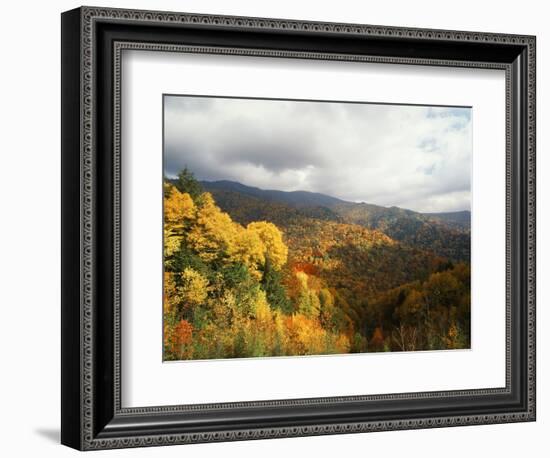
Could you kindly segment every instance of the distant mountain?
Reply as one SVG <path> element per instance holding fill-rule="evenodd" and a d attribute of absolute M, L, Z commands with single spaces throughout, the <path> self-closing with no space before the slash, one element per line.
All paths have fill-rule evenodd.
<path fill-rule="evenodd" d="M 369 229 L 378 230 L 392 238 L 409 246 L 431 251 L 438 255 L 457 261 L 470 261 L 470 212 L 422 213 L 396 207 L 385 207 L 372 204 L 350 202 L 319 193 L 300 191 L 287 192 L 278 190 L 265 190 L 231 181 L 200 181 L 203 188 L 213 194 L 219 206 L 239 222 L 245 224 L 251 221 L 268 220 L 284 227 L 302 218 L 308 218 L 339 223 L 355 224 Z"/>
<path fill-rule="evenodd" d="M 447 224 L 459 228 L 470 229 L 471 225 L 471 211 L 458 211 L 456 212 L 430 213 L 424 213 L 424 215 L 431 219 L 433 219 Z"/>
<path fill-rule="evenodd" d="M 298 207 L 302 207 L 323 206 L 328 207 L 346 202 L 344 201 L 324 194 L 305 191 L 291 191 L 289 192 L 277 190 L 265 190 L 255 187 L 247 186 L 237 182 L 223 180 L 219 181 L 200 181 L 201 185 L 208 191 L 221 190 L 238 192 L 242 194 L 273 202 L 279 202 L 289 204 Z"/>
<path fill-rule="evenodd" d="M 342 200 L 325 194 L 306 191 L 291 191 L 267 190 L 242 184 L 238 182 L 226 180 L 218 181 L 200 181 L 201 185 L 208 191 L 230 191 L 272 202 L 285 203 L 299 208 L 310 207 L 326 207 L 332 209 L 339 209 L 344 214 L 350 209 L 357 209 L 365 215 L 369 215 L 373 221 L 388 217 L 393 218 L 410 217 L 422 220 L 432 220 L 469 230 L 471 213 L 467 211 L 432 213 L 423 213 L 397 207 L 386 207 L 363 202 L 359 203 Z M 363 224 L 369 224 L 364 220 Z"/>

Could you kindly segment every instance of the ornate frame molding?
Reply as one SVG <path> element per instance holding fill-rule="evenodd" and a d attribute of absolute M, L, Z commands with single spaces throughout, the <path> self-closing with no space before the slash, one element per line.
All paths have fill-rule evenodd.
<path fill-rule="evenodd" d="M 275 19 L 219 16 L 83 7 L 78 12 L 79 55 L 80 127 L 79 177 L 80 189 L 78 222 L 80 247 L 80 304 L 78 317 L 72 319 L 79 322 L 79 380 L 80 413 L 77 438 L 68 436 L 63 442 L 81 449 L 98 449 L 314 435 L 525 421 L 535 420 L 535 128 L 535 38 L 530 36 L 329 23 Z M 96 233 L 97 183 L 95 158 L 97 126 L 96 35 L 98 23 L 151 25 L 198 26 L 244 31 L 290 31 L 308 34 L 327 34 L 419 40 L 429 42 L 434 40 L 452 43 L 485 43 L 524 49 L 524 57 L 527 61 L 525 78 L 527 95 L 525 111 L 527 116 L 525 177 L 527 181 L 526 212 L 527 245 L 526 320 L 527 359 L 526 363 L 526 408 L 519 412 L 431 417 L 380 421 L 338 422 L 315 425 L 259 428 L 230 428 L 221 431 L 150 434 L 114 437 L 102 435 L 96 423 L 96 364 L 95 360 L 96 318 Z M 121 417 L 135 415 L 157 415 L 201 410 L 232 409 L 245 407 L 306 406 L 342 402 L 405 399 L 418 399 L 511 393 L 511 303 L 512 249 L 511 232 L 513 228 L 511 200 L 512 174 L 512 120 L 513 88 L 511 83 L 513 63 L 490 62 L 433 58 L 413 58 L 264 49 L 148 43 L 114 40 L 114 83 L 113 161 L 114 184 L 114 273 L 113 295 L 115 304 L 113 325 L 114 339 L 114 415 Z M 120 133 L 120 76 L 121 54 L 124 49 L 302 58 L 306 59 L 341 60 L 419 65 L 459 66 L 474 68 L 498 68 L 506 71 L 507 147 L 507 248 L 506 263 L 507 285 L 507 379 L 506 388 L 497 389 L 332 398 L 303 399 L 297 400 L 123 409 L 120 403 Z"/>

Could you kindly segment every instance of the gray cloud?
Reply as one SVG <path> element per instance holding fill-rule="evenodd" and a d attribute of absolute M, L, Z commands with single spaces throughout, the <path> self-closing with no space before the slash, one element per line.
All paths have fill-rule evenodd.
<path fill-rule="evenodd" d="M 472 143 L 470 108 L 454 108 L 387 105 L 196 97 L 190 96 L 166 96 L 165 101 L 165 174 L 173 176 L 186 165 L 199 179 L 210 180 L 229 179 L 265 189 L 304 190 L 324 193 L 350 201 L 360 201 L 389 206 L 394 205 L 419 211 L 448 211 L 470 209 L 470 186 Z"/>

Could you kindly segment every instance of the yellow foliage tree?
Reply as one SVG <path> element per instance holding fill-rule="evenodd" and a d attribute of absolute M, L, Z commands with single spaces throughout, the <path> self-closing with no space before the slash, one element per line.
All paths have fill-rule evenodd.
<path fill-rule="evenodd" d="M 326 350 L 326 332 L 319 324 L 317 320 L 309 318 L 301 314 L 297 314 L 292 317 L 291 322 L 292 333 L 295 337 L 296 352 L 292 354 L 299 354 L 303 355 L 310 354 L 323 354 Z"/>
<path fill-rule="evenodd" d="M 175 302 L 177 294 L 177 290 L 176 285 L 174 281 L 174 274 L 170 272 L 164 272 L 163 299 L 163 310 L 165 314 L 170 314 L 175 310 L 176 304 Z"/>
<path fill-rule="evenodd" d="M 164 227 L 164 256 L 168 257 L 175 253 L 179 249 L 183 236 L 178 233 L 177 231 L 172 228 L 170 228 L 166 224 Z"/>
<path fill-rule="evenodd" d="M 164 217 L 165 221 L 164 228 L 164 256 L 170 256 L 178 249 L 183 238 L 183 233 L 186 226 L 195 218 L 196 208 L 190 195 L 186 193 L 182 193 L 176 188 L 170 185 L 166 185 L 164 191 Z"/>
<path fill-rule="evenodd" d="M 287 261 L 288 253 L 288 249 L 285 243 L 284 243 L 281 231 L 272 223 L 264 221 L 254 222 L 247 225 L 247 233 L 251 234 L 257 234 L 264 246 L 265 252 L 265 257 L 268 258 L 274 268 L 280 270 Z"/>
<path fill-rule="evenodd" d="M 177 225 L 183 224 L 184 220 L 194 218 L 195 214 L 195 206 L 191 196 L 187 193 L 181 193 L 176 187 L 171 187 L 164 201 L 164 214 L 166 223 Z"/>
<path fill-rule="evenodd" d="M 228 251 L 230 262 L 236 262 L 244 264 L 255 277 L 260 278 L 261 276 L 259 269 L 265 262 L 265 246 L 257 233 L 248 231 L 240 227 L 234 231 L 234 236 L 228 247 Z"/>
<path fill-rule="evenodd" d="M 208 293 L 209 287 L 208 279 L 198 272 L 191 268 L 185 268 L 181 275 L 182 286 L 178 287 L 176 294 L 186 307 L 189 307 L 202 304 L 206 301 Z"/>
<path fill-rule="evenodd" d="M 340 334 L 336 337 L 335 348 L 335 349 L 337 353 L 349 353 L 351 348 L 351 345 L 349 339 L 346 335 L 342 334 Z"/>
<path fill-rule="evenodd" d="M 309 289 L 309 276 L 303 271 L 296 272 L 296 277 L 300 286 L 299 294 L 297 299 L 299 312 L 308 317 L 319 317 L 321 306 L 320 300 L 315 290 Z"/>
<path fill-rule="evenodd" d="M 334 298 L 328 289 L 322 288 L 318 293 L 320 308 L 320 319 L 321 323 L 324 328 L 331 328 L 333 315 L 335 311 L 334 302 Z"/>
<path fill-rule="evenodd" d="M 272 315 L 271 310 L 264 291 L 259 291 L 255 304 L 254 317 L 258 323 L 268 324 L 272 324 Z"/>
<path fill-rule="evenodd" d="M 249 350 L 250 354 L 257 356 L 268 356 L 272 354 L 275 341 L 275 325 L 270 307 L 264 292 L 260 291 L 256 300 L 253 319 L 249 319 L 247 325 L 247 334 L 249 334 L 248 340 L 250 349 Z"/>
<path fill-rule="evenodd" d="M 201 195 L 202 201 L 201 207 L 197 210 L 196 219 L 192 227 L 187 236 L 187 242 L 193 249 L 203 260 L 208 262 L 214 260 L 222 253 L 227 253 L 229 247 L 235 236 L 238 226 L 237 224 L 233 223 L 229 215 L 220 210 L 210 193 L 205 193 Z"/>
<path fill-rule="evenodd" d="M 285 315 L 279 311 L 275 310 L 273 313 L 274 337 L 274 341 L 273 350 L 274 355 L 290 355 L 291 353 L 290 336 L 288 332 L 285 323 Z"/>

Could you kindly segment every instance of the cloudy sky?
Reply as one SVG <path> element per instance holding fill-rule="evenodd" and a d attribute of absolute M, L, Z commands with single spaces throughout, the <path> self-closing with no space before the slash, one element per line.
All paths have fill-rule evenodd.
<path fill-rule="evenodd" d="M 425 212 L 469 210 L 472 144 L 471 108 L 460 108 L 274 100 L 218 98 L 187 96 L 164 96 L 165 116 L 164 148 L 165 174 L 174 177 L 185 165 L 201 180 L 230 180 L 265 189 L 275 189 L 287 191 L 300 190 L 319 192 L 350 201 L 400 207 Z"/>

